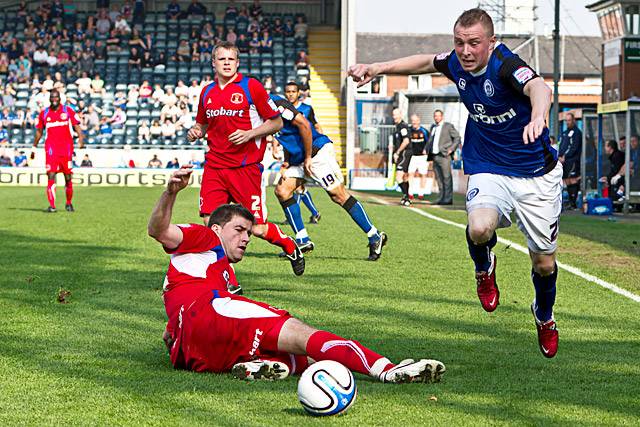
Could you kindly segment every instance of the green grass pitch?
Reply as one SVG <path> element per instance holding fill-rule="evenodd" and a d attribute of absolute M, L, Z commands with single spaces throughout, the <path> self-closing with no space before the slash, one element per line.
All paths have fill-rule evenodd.
<path fill-rule="evenodd" d="M 277 259 L 277 249 L 255 238 L 244 261 L 235 266 L 246 295 L 286 309 L 308 323 L 360 341 L 396 361 L 408 357 L 438 358 L 447 365 L 447 373 L 440 384 L 385 385 L 357 375 L 358 400 L 347 416 L 319 419 L 306 416 L 296 399 L 296 378 L 274 383 L 243 383 L 227 375 L 197 374 L 172 369 L 160 338 L 165 324 L 161 287 L 168 259 L 158 244 L 146 235 L 146 221 L 161 188 L 77 188 L 74 213 L 43 214 L 46 201 L 44 188 L 1 188 L 0 197 L 0 425 L 235 425 L 239 426 L 360 425 L 396 426 L 509 424 L 514 425 L 639 425 L 640 413 L 640 304 L 567 273 L 560 271 L 556 314 L 561 335 L 558 357 L 548 361 L 539 352 L 529 306 L 533 297 L 528 256 L 500 244 L 496 247 L 502 302 L 495 314 L 484 313 L 478 302 L 463 230 L 422 217 L 407 209 L 368 202 L 364 205 L 377 227 L 387 232 L 390 239 L 379 263 L 366 262 L 366 239 L 343 210 L 314 188 L 313 195 L 323 215 L 321 224 L 307 226 L 317 248 L 308 258 L 305 276 L 294 277 L 287 262 Z M 570 215 L 562 218 L 559 259 L 633 292 L 640 293 L 640 223 L 622 220 L 616 222 Z M 173 222 L 197 222 L 197 190 L 189 189 L 179 195 Z M 464 212 L 430 208 L 431 213 L 464 223 Z M 274 197 L 269 196 L 270 219 L 280 222 L 284 217 Z M 522 244 L 525 240 L 514 227 L 498 234 Z M 61 288 L 69 292 L 66 305 L 57 301 Z"/>

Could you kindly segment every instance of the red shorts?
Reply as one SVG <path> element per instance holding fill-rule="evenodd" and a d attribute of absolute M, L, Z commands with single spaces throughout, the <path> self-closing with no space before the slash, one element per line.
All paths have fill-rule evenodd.
<path fill-rule="evenodd" d="M 72 174 L 72 158 L 65 156 L 54 156 L 46 155 L 46 173 L 56 173 L 61 172 L 66 175 Z"/>
<path fill-rule="evenodd" d="M 270 359 L 278 358 L 288 359 L 288 355 L 277 351 L 278 336 L 283 325 L 291 316 L 287 311 L 272 307 L 267 304 L 255 301 L 223 291 L 214 291 L 213 299 L 208 295 L 198 299 L 188 307 L 182 307 L 179 314 L 181 321 L 173 335 L 175 340 L 170 352 L 171 361 L 174 367 L 200 372 L 205 371 L 221 373 L 229 371 L 235 363 L 248 361 L 265 356 Z"/>
<path fill-rule="evenodd" d="M 200 216 L 210 215 L 217 207 L 233 201 L 240 204 L 252 212 L 258 224 L 264 224 L 267 219 L 267 212 L 264 197 L 264 189 L 262 185 L 262 164 L 252 164 L 243 167 L 226 169 L 214 169 L 205 167 L 200 192 Z"/>

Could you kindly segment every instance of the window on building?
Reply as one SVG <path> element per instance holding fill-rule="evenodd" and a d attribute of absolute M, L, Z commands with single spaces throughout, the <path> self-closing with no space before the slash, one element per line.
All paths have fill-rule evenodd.
<path fill-rule="evenodd" d="M 431 75 L 410 75 L 408 83 L 408 90 L 427 90 L 432 88 L 432 82 Z"/>
<path fill-rule="evenodd" d="M 627 35 L 640 35 L 640 5 L 634 5 L 625 7 L 625 17 L 627 29 Z"/>
<path fill-rule="evenodd" d="M 361 87 L 357 89 L 357 94 L 365 94 L 386 96 L 387 92 L 386 81 L 386 76 L 377 76 L 372 81 Z"/>

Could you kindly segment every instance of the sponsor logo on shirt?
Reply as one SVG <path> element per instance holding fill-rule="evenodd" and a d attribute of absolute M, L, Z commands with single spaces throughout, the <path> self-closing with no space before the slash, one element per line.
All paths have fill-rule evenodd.
<path fill-rule="evenodd" d="M 486 97 L 492 97 L 494 94 L 494 87 L 491 81 L 487 79 L 485 81 L 483 86 L 485 94 L 488 96 Z"/>
<path fill-rule="evenodd" d="M 53 127 L 68 126 L 68 121 L 60 121 L 50 122 L 50 118 L 47 118 L 47 122 L 46 127 L 48 129 Z"/>
<path fill-rule="evenodd" d="M 206 118 L 214 118 L 220 116 L 236 117 L 234 116 L 243 117 L 244 110 L 238 110 L 226 109 L 223 107 L 216 109 L 206 109 Z"/>
<path fill-rule="evenodd" d="M 533 69 L 532 71 L 530 67 L 522 67 L 518 68 L 513 74 L 513 75 L 517 81 L 521 84 L 523 84 L 530 80 L 534 75 Z"/>
<path fill-rule="evenodd" d="M 264 331 L 261 330 L 256 328 L 254 338 L 252 345 L 252 347 L 249 353 L 250 356 L 253 356 L 255 354 L 259 347 L 261 339 L 263 335 Z"/>
<path fill-rule="evenodd" d="M 476 122 L 481 122 L 485 124 L 498 124 L 503 123 L 515 117 L 517 112 L 512 108 L 507 112 L 497 115 L 490 116 L 486 114 L 485 106 L 481 104 L 473 104 L 474 109 L 476 113 L 469 112 L 469 117 Z"/>
<path fill-rule="evenodd" d="M 233 93 L 231 96 L 231 102 L 235 104 L 240 104 L 243 102 L 244 98 L 243 94 L 241 93 Z"/>
<path fill-rule="evenodd" d="M 462 78 L 460 78 L 458 84 L 458 85 L 461 90 L 465 90 L 466 86 L 466 80 Z"/>

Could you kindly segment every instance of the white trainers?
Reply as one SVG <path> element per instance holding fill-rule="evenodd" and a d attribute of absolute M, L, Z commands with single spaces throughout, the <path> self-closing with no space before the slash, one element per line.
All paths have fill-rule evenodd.
<path fill-rule="evenodd" d="M 282 362 L 256 359 L 252 361 L 238 363 L 233 366 L 231 372 L 233 376 L 238 379 L 251 381 L 258 380 L 279 380 L 287 378 L 290 372 L 288 366 Z"/>
<path fill-rule="evenodd" d="M 439 382 L 446 369 L 443 363 L 436 360 L 426 359 L 422 359 L 416 362 L 412 359 L 407 359 L 402 361 L 394 367 L 385 371 L 380 374 L 379 378 L 382 382 L 389 383 L 401 383 L 422 382 L 426 383 L 435 382 Z"/>

